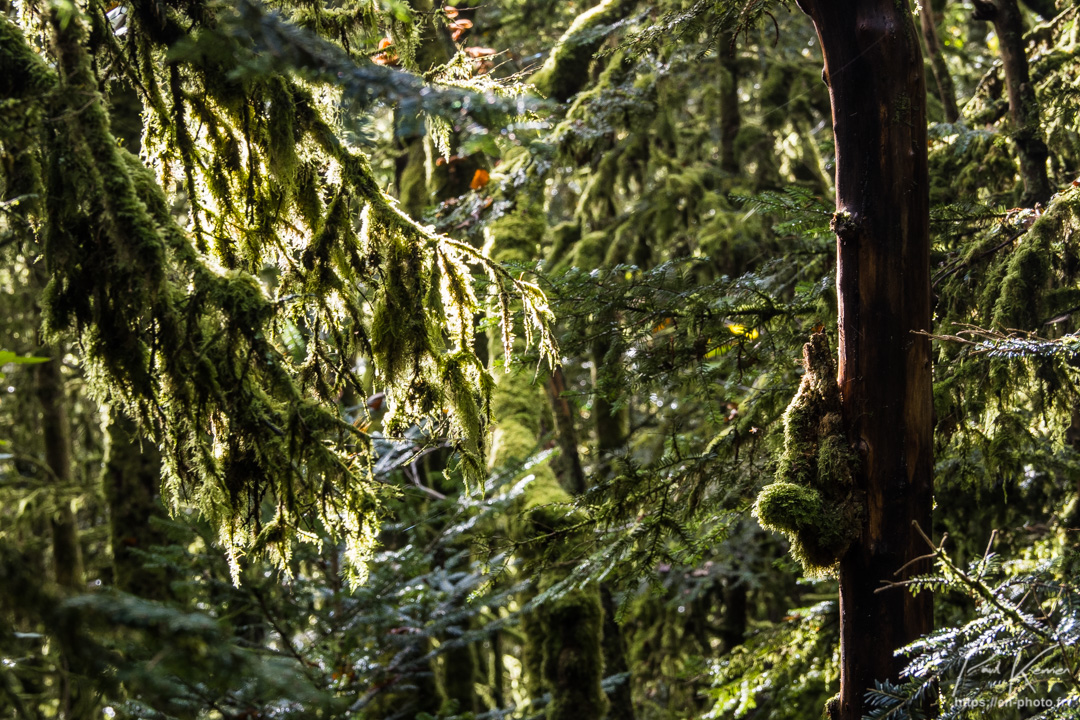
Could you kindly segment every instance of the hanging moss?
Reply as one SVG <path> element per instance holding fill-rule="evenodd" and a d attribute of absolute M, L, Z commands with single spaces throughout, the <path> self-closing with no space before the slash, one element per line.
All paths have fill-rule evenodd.
<path fill-rule="evenodd" d="M 817 332 L 804 347 L 804 374 L 799 390 L 784 414 L 784 449 L 778 463 L 775 482 L 765 487 L 758 496 L 753 512 L 763 527 L 784 534 L 790 541 L 792 554 L 810 576 L 828 575 L 851 542 L 861 534 L 863 515 L 861 497 L 854 487 L 854 475 L 858 457 L 852 450 L 843 429 L 839 388 L 836 382 L 834 361 L 825 335 Z"/>

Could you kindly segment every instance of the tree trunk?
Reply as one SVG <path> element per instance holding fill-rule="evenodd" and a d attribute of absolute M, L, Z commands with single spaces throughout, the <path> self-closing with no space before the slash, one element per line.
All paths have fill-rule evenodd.
<path fill-rule="evenodd" d="M 506 698 L 504 665 L 503 632 L 497 629 L 492 635 L 491 642 L 491 685 L 495 708 L 500 710 L 506 708 Z"/>
<path fill-rule="evenodd" d="M 51 519 L 53 562 L 56 583 L 70 593 L 76 593 L 85 589 L 84 570 L 77 520 L 69 499 L 65 499 L 75 486 L 72 465 L 70 421 L 66 404 L 62 371 L 63 350 L 55 346 L 39 353 L 52 358 L 36 368 L 36 393 L 41 409 L 41 430 L 46 462 L 53 476 L 59 501 L 57 510 Z M 78 650 L 67 645 L 66 638 L 60 642 L 59 699 L 57 717 L 67 720 L 81 720 L 92 717 L 97 711 L 92 693 L 81 678 Z"/>
<path fill-rule="evenodd" d="M 833 720 L 860 720 L 867 710 L 864 697 L 876 681 L 895 680 L 903 663 L 893 652 L 932 629 L 932 598 L 927 592 L 915 596 L 899 588 L 876 593 L 884 585 L 930 569 L 926 561 L 904 565 L 927 551 L 912 525 L 930 531 L 932 492 L 932 417 L 930 341 L 916 332 L 930 330 L 929 217 L 925 84 L 918 38 L 908 5 L 890 0 L 799 0 L 800 6 L 813 19 L 821 44 L 832 103 L 836 156 L 836 192 L 837 276 L 840 334 L 839 378 L 849 435 L 862 458 L 857 481 L 866 498 L 866 521 L 861 536 L 840 560 L 841 692 L 829 711 Z"/>
<path fill-rule="evenodd" d="M 606 716 L 608 703 L 600 685 L 604 675 L 603 650 L 603 610 L 598 585 L 592 584 L 559 593 L 524 616 L 521 626 L 527 641 L 523 663 L 528 690 L 534 699 L 543 692 L 550 693 L 550 700 L 545 709 L 546 720 L 600 720 Z M 537 573 L 541 577 L 534 589 L 541 594 L 566 578 L 573 568 L 572 553 L 585 539 L 575 527 L 575 515 L 570 496 L 563 488 L 549 463 L 539 463 L 530 469 L 533 478 L 522 494 L 517 516 L 510 531 L 517 537 L 527 573 Z M 541 422 L 544 392 L 534 384 L 530 372 L 518 370 L 507 374 L 492 368 L 497 382 L 492 395 L 492 415 L 498 420 L 492 436 L 491 461 L 492 468 L 526 460 L 534 452 L 543 433 Z M 516 209 L 491 225 L 490 257 L 500 263 L 525 262 L 537 256 L 546 227 L 541 210 L 535 206 L 524 206 L 522 197 Z M 489 341 L 495 358 L 503 351 L 500 335 L 493 331 Z"/>
<path fill-rule="evenodd" d="M 71 452 L 70 425 L 65 403 L 63 379 L 61 369 L 63 352 L 55 347 L 44 353 L 52 358 L 36 368 L 36 392 L 42 411 L 41 426 L 46 462 L 53 474 L 58 494 L 62 496 L 71 491 L 73 484 Z M 83 589 L 83 564 L 77 524 L 70 502 L 61 500 L 59 508 L 51 521 L 53 544 L 53 561 L 56 582 L 62 587 L 77 591 Z"/>
<path fill-rule="evenodd" d="M 1023 20 L 1016 0 L 976 0 L 974 17 L 978 20 L 985 20 L 993 23 L 998 38 L 1009 101 L 1010 116 L 1014 126 L 1014 137 L 1019 155 L 1021 177 L 1024 185 L 1021 206 L 1030 207 L 1037 203 L 1046 204 L 1052 194 L 1046 167 L 1049 152 L 1043 138 L 1037 97 L 1031 81 L 1025 48 Z"/>
<path fill-rule="evenodd" d="M 169 572 L 163 567 L 147 567 L 139 551 L 146 552 L 151 546 L 167 544 L 168 539 L 162 531 L 151 523 L 151 517 L 164 515 L 159 496 L 162 469 L 160 452 L 153 440 L 142 438 L 135 423 L 117 408 L 112 408 L 108 432 L 109 444 L 103 481 L 105 494 L 108 501 L 110 536 L 113 549 L 114 586 L 123 591 L 146 599 L 165 600 L 171 597 Z"/>
<path fill-rule="evenodd" d="M 929 4 L 924 3 L 919 13 L 922 31 L 927 53 L 930 60 L 940 100 L 948 123 L 956 123 L 960 116 L 959 110 L 956 100 L 955 87 L 943 55 L 936 28 L 935 15 Z"/>
<path fill-rule="evenodd" d="M 720 82 L 720 127 L 721 145 L 720 168 L 727 173 L 737 174 L 739 170 L 739 163 L 735 148 L 735 141 L 741 126 L 741 118 L 738 94 L 738 59 L 734 50 L 732 33 L 724 32 L 719 36 Z"/>
<path fill-rule="evenodd" d="M 578 441 L 574 417 L 574 411 L 569 400 L 564 396 L 567 390 L 565 377 L 561 367 L 556 367 L 552 371 L 547 383 L 548 394 L 555 425 L 556 440 L 560 448 L 559 467 L 561 476 L 565 478 L 565 489 L 573 495 L 579 495 L 586 491 L 586 480 L 578 449 Z"/>

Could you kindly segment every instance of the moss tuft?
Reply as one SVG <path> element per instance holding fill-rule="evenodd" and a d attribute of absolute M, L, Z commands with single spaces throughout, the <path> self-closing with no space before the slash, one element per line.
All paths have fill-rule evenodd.
<path fill-rule="evenodd" d="M 836 382 L 833 358 L 825 334 L 815 333 L 804 347 L 805 372 L 798 391 L 784 414 L 784 449 L 779 461 L 775 482 L 765 487 L 759 494 L 753 511 L 763 528 L 785 534 L 790 541 L 792 554 L 810 576 L 830 575 L 837 561 L 861 532 L 864 514 L 860 495 L 855 489 L 854 475 L 858 460 L 844 432 L 839 388 Z"/>

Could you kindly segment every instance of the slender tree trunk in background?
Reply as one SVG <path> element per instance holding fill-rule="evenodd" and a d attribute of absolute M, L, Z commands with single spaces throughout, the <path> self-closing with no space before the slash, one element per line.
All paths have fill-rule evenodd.
<path fill-rule="evenodd" d="M 569 400 L 564 396 L 567 390 L 565 377 L 561 367 L 553 369 L 547 384 L 548 394 L 555 423 L 556 440 L 560 448 L 560 467 L 563 471 L 567 491 L 575 495 L 583 494 L 587 488 L 585 475 L 578 450 L 578 441 L 574 418 L 574 412 Z"/>
<path fill-rule="evenodd" d="M 611 454 L 624 446 L 629 430 L 629 410 L 628 406 L 617 407 L 606 396 L 600 382 L 601 373 L 608 364 L 607 357 L 612 345 L 610 339 L 601 333 L 591 346 L 592 378 L 594 392 L 592 408 L 597 436 L 597 450 L 599 455 L 596 473 L 604 476 L 610 467 Z M 598 327 L 617 327 L 616 319 L 610 315 L 600 315 L 596 322 Z M 620 383 L 620 376 L 607 381 L 607 385 L 617 387 Z M 617 368 L 615 372 L 620 372 L 622 368 Z"/>
<path fill-rule="evenodd" d="M 1053 194 L 1047 174 L 1047 161 L 1049 154 L 1042 132 L 1039 108 L 1034 86 L 1031 81 L 1025 47 L 1023 19 L 1016 0 L 975 0 L 974 19 L 992 22 L 998 37 L 1009 102 L 1009 106 L 1020 163 L 1020 173 L 1025 188 L 1020 202 L 1023 207 L 1031 207 L 1037 203 L 1045 204 Z"/>
<path fill-rule="evenodd" d="M 497 709 L 504 709 L 506 704 L 503 640 L 502 642 L 503 632 L 497 629 L 493 634 L 491 640 L 491 684 L 495 707 Z"/>
<path fill-rule="evenodd" d="M 720 34 L 718 41 L 718 50 L 720 66 L 720 91 L 719 95 L 720 105 L 720 169 L 728 173 L 737 174 L 739 170 L 739 165 L 735 150 L 735 141 L 741 126 L 741 118 L 738 93 L 738 58 L 732 43 L 733 37 L 731 33 L 725 32 Z"/>
<path fill-rule="evenodd" d="M 729 653 L 745 641 L 749 606 L 748 600 L 749 596 L 747 583 L 729 578 L 723 592 L 724 614 L 721 624 L 721 654 Z"/>
<path fill-rule="evenodd" d="M 877 681 L 896 680 L 903 663 L 893 652 L 932 629 L 932 598 L 926 591 L 915 596 L 902 588 L 876 592 L 883 586 L 929 570 L 928 561 L 907 564 L 928 550 L 913 528 L 916 523 L 927 533 L 931 532 L 932 482 L 932 414 L 930 341 L 918 331 L 930 331 L 929 219 L 925 85 L 919 39 L 907 4 L 886 0 L 799 0 L 800 7 L 813 19 L 821 44 L 832 103 L 836 156 L 836 191 L 837 277 L 840 333 L 839 378 L 849 435 L 862 458 L 857 483 L 866 497 L 866 521 L 861 536 L 840 560 L 841 686 L 838 702 L 830 703 L 831 720 L 860 720 L 868 710 L 864 697 Z"/>
<path fill-rule="evenodd" d="M 44 352 L 52 359 L 36 367 L 36 394 L 41 407 L 42 417 L 41 429 L 46 461 L 58 485 L 60 493 L 70 492 L 73 486 L 70 426 L 64 394 L 64 383 L 61 370 L 63 352 L 57 347 Z M 63 587 L 72 590 L 82 590 L 84 585 L 84 574 L 77 522 L 70 502 L 61 502 L 56 514 L 50 521 L 53 541 L 53 561 L 56 582 Z"/>
<path fill-rule="evenodd" d="M 604 612 L 596 583 L 559 593 L 526 615 L 520 624 L 526 639 L 523 663 L 529 694 L 535 698 L 546 691 L 552 696 L 544 712 L 547 720 L 600 720 L 606 716 L 608 702 L 600 686 L 604 676 L 603 633 Z M 534 477 L 523 492 L 512 533 L 518 536 L 527 573 L 543 568 L 536 590 L 542 593 L 566 578 L 572 570 L 573 553 L 585 539 L 575 527 L 576 513 L 570 506 L 571 498 L 559 482 L 550 463 L 539 463 L 529 470 Z M 531 371 L 505 373 L 493 367 L 496 385 L 492 395 L 492 415 L 499 420 L 492 435 L 491 462 L 492 468 L 526 460 L 541 440 L 544 391 L 533 383 Z M 491 225 L 490 257 L 497 262 L 527 263 L 538 255 L 546 227 L 542 212 L 537 207 L 524 205 L 524 197 L 513 211 Z M 493 358 L 501 356 L 501 335 L 494 331 L 489 338 Z"/>
<path fill-rule="evenodd" d="M 109 525 L 113 554 L 114 586 L 121 590 L 146 599 L 163 600 L 171 597 L 168 574 L 164 568 L 148 567 L 138 553 L 147 551 L 151 546 L 167 544 L 169 538 L 150 522 L 152 517 L 165 517 L 159 494 L 162 467 L 160 452 L 152 440 L 143 438 L 135 423 L 117 408 L 113 408 L 107 432 L 109 442 L 103 483 L 110 514 Z"/>
<path fill-rule="evenodd" d="M 35 368 L 36 393 L 41 409 L 41 430 L 46 462 L 52 473 L 59 498 L 73 490 L 71 433 L 62 372 L 63 350 L 55 346 L 39 352 L 51 359 Z M 55 514 L 50 520 L 52 535 L 53 565 L 56 583 L 71 594 L 85 590 L 83 561 L 76 517 L 69 500 L 61 500 Z M 78 650 L 60 642 L 59 700 L 58 716 L 64 720 L 81 720 L 90 718 L 95 712 L 93 696 L 79 678 Z"/>
<path fill-rule="evenodd" d="M 561 368 L 555 368 L 548 384 L 548 393 L 555 419 L 557 438 L 561 453 L 561 468 L 565 470 L 563 485 L 572 494 L 576 495 L 586 492 L 588 485 L 578 450 L 573 410 L 566 396 L 566 381 Z M 606 585 L 601 584 L 600 593 L 604 616 L 603 625 L 603 655 L 605 676 L 629 672 L 621 629 L 615 619 L 615 605 L 610 591 Z M 628 678 L 606 694 L 609 704 L 607 720 L 631 720 L 635 717 L 631 692 L 631 682 Z"/>
<path fill-rule="evenodd" d="M 960 116 L 953 79 L 946 64 L 937 32 L 935 14 L 928 3 L 924 3 L 919 13 L 922 32 L 928 56 L 930 60 L 940 100 L 948 123 L 956 123 Z"/>

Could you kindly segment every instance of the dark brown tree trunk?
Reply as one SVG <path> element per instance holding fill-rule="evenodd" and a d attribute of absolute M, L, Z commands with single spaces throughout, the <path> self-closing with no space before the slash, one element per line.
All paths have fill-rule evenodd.
<path fill-rule="evenodd" d="M 52 536 L 53 564 L 56 583 L 70 593 L 76 593 L 85 589 L 83 560 L 76 516 L 67 497 L 74 487 L 72 467 L 71 432 L 62 371 L 63 352 L 57 345 L 37 353 L 51 359 L 36 368 L 36 394 L 41 410 L 41 431 L 46 463 L 56 484 L 58 507 L 50 521 Z M 80 720 L 91 717 L 95 710 L 94 696 L 80 679 L 78 650 L 60 642 L 59 701 L 57 717 L 67 720 Z"/>
<path fill-rule="evenodd" d="M 919 14 L 922 32 L 928 56 L 930 60 L 940 100 L 948 123 L 956 123 L 960 116 L 959 110 L 956 100 L 955 87 L 944 58 L 937 33 L 935 15 L 929 4 L 924 3 Z"/>
<path fill-rule="evenodd" d="M 495 709 L 505 709 L 506 703 L 503 639 L 503 632 L 496 629 L 491 638 L 491 686 Z"/>
<path fill-rule="evenodd" d="M 724 615 L 721 624 L 721 654 L 729 653 L 744 642 L 746 635 L 749 607 L 749 589 L 746 583 L 736 578 L 729 578 L 723 592 Z"/>
<path fill-rule="evenodd" d="M 564 478 L 565 489 L 572 494 L 577 495 L 584 493 L 586 489 L 586 480 L 577 445 L 578 441 L 574 417 L 574 411 L 566 395 L 566 381 L 561 367 L 556 367 L 552 372 L 547 384 L 548 393 L 555 425 L 556 439 L 560 448 L 559 475 Z"/>
<path fill-rule="evenodd" d="M 735 141 L 741 126 L 741 118 L 738 94 L 738 59 L 733 47 L 731 33 L 721 33 L 719 40 L 720 78 L 720 123 L 721 147 L 720 168 L 726 172 L 736 174 L 739 170 L 739 163 L 735 148 Z"/>
<path fill-rule="evenodd" d="M 932 419 L 930 342 L 917 332 L 930 330 L 929 219 L 925 85 L 919 41 L 907 4 L 886 0 L 798 0 L 813 20 L 821 43 L 832 102 L 836 157 L 836 192 L 837 276 L 840 334 L 839 379 L 850 436 L 862 459 L 857 481 L 866 498 L 866 522 L 861 536 L 840 560 L 841 692 L 831 711 L 832 720 L 860 720 L 866 711 L 865 694 L 879 681 L 896 679 L 903 663 L 893 652 L 932 629 L 932 602 L 929 593 L 913 595 L 900 588 L 878 592 L 884 585 L 930 569 L 925 561 L 905 565 L 927 551 L 912 525 L 930 531 L 932 492 Z"/>
<path fill-rule="evenodd" d="M 1027 57 L 1025 49 L 1023 19 L 1016 0 L 975 0 L 975 19 L 992 22 L 998 37 L 1009 101 L 1010 116 L 1014 127 L 1014 137 L 1019 155 L 1021 177 L 1024 185 L 1021 206 L 1030 207 L 1037 203 L 1046 203 L 1052 194 L 1046 168 L 1049 153 L 1043 137 L 1038 103 L 1034 87 L 1031 82 Z"/>

